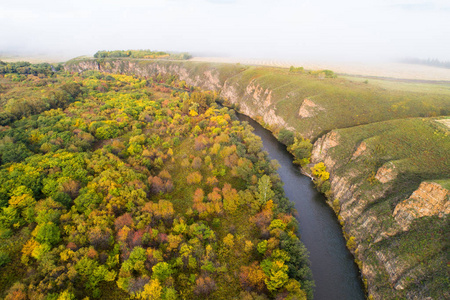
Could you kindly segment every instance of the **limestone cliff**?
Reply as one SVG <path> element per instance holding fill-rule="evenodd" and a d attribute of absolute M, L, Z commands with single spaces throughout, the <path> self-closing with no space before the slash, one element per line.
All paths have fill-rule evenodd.
<path fill-rule="evenodd" d="M 319 105 L 312 101 L 308 99 L 304 99 L 301 106 L 299 110 L 298 116 L 302 118 L 308 118 L 316 116 L 320 111 L 324 111 L 325 109 Z"/>
<path fill-rule="evenodd" d="M 283 118 L 277 114 L 275 105 L 272 102 L 272 95 L 273 91 L 267 88 L 263 88 L 256 80 L 252 80 L 248 83 L 244 82 L 244 86 L 240 83 L 226 81 L 221 92 L 221 96 L 228 100 L 232 104 L 238 105 L 240 112 L 253 118 L 261 117 L 264 123 L 272 127 L 285 128 L 293 130 L 293 128 L 287 124 Z"/>
<path fill-rule="evenodd" d="M 332 170 L 334 165 L 335 165 L 335 161 L 330 157 L 332 156 L 327 155 L 329 150 L 334 147 L 336 147 L 339 143 L 339 135 L 336 131 L 332 131 L 317 140 L 314 145 L 311 156 L 311 162 L 315 163 L 320 162 L 324 162 L 327 167 L 327 170 Z"/>
<path fill-rule="evenodd" d="M 436 183 L 430 182 L 423 182 L 415 192 L 407 199 L 398 204 L 395 208 L 393 214 L 395 220 L 399 223 L 403 230 L 408 230 L 410 225 L 415 219 L 427 216 L 437 215 L 440 217 L 450 213 L 449 191 Z"/>
<path fill-rule="evenodd" d="M 395 207 L 385 205 L 380 201 L 394 188 L 397 177 L 401 175 L 401 170 L 391 161 L 384 163 L 373 175 L 374 182 L 370 189 L 364 188 L 369 182 L 357 172 L 349 162 L 367 159 L 373 154 L 364 141 L 354 145 L 354 150 L 346 152 L 346 159 L 342 160 L 342 152 L 339 157 L 337 151 L 343 138 L 338 130 L 328 133 L 317 140 L 314 145 L 311 160 L 312 164 L 324 162 L 330 174 L 331 192 L 332 196 L 329 200 L 330 206 L 334 198 L 339 200 L 339 215 L 346 237 L 354 236 L 358 246 L 353 252 L 362 272 L 363 277 L 367 282 L 368 293 L 374 299 L 387 299 L 401 297 L 408 299 L 439 299 L 430 297 L 425 288 L 433 283 L 433 273 L 439 264 L 445 264 L 445 253 L 435 252 L 434 257 L 429 257 L 427 262 L 417 263 L 423 260 L 423 255 L 408 253 L 403 248 L 399 241 L 403 239 L 414 240 L 414 236 L 423 235 L 423 230 L 431 230 L 427 234 L 434 235 L 433 229 L 426 225 L 419 225 L 429 223 L 426 218 L 434 217 L 440 219 L 442 224 L 446 223 L 450 210 L 449 191 L 436 183 L 430 182 L 422 182 L 418 188 L 406 199 L 400 199 Z M 374 208 L 378 205 L 383 207 L 384 215 Z M 428 251 L 419 247 L 418 251 Z M 423 243 L 419 239 L 416 243 Z"/>
<path fill-rule="evenodd" d="M 378 181 L 382 183 L 386 183 L 391 181 L 395 179 L 398 173 L 394 163 L 390 162 L 388 162 L 377 170 L 375 177 Z"/>

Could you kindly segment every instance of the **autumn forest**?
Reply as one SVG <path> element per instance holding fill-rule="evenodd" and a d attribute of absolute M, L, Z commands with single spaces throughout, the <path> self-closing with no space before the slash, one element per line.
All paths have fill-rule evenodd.
<path fill-rule="evenodd" d="M 0 250 L 0 297 L 11 299 L 312 299 L 313 286 L 307 252 L 299 238 L 293 205 L 285 198 L 275 161 L 271 161 L 263 150 L 260 138 L 254 135 L 250 126 L 238 120 L 233 110 L 222 106 L 218 93 L 203 91 L 171 76 L 140 77 L 87 71 L 83 73 L 69 73 L 49 65 L 5 65 L 0 65 Z"/>

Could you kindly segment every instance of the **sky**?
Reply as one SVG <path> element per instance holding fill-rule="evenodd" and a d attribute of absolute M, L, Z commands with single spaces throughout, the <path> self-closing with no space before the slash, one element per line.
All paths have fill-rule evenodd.
<path fill-rule="evenodd" d="M 0 52 L 43 53 L 73 57 L 83 55 L 92 55 L 98 50 L 109 50 L 146 49 L 168 51 L 190 52 L 195 55 L 244 57 L 252 58 L 336 60 L 350 61 L 363 60 L 392 60 L 406 58 L 437 59 L 450 62 L 450 0 L 444 0 L 243 0 L 40 0 L 0 0 Z"/>

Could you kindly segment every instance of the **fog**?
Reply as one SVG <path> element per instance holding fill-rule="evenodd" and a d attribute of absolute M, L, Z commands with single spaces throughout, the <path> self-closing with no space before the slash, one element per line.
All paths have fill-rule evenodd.
<path fill-rule="evenodd" d="M 145 49 L 190 52 L 195 55 L 216 56 L 229 56 L 253 58 L 333 60 L 347 61 L 364 60 L 393 60 L 410 57 L 450 61 L 450 0 L 421 1 L 417 0 L 314 0 L 244 0 L 81 0 L 1 0 L 0 5 L 0 53 L 11 52 L 26 54 L 44 54 L 72 57 L 83 55 L 93 55 L 97 50 L 134 49 Z"/>

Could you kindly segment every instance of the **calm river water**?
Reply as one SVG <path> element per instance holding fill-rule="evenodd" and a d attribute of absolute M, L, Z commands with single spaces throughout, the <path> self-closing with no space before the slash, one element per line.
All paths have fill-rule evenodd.
<path fill-rule="evenodd" d="M 298 168 L 292 163 L 293 158 L 284 145 L 277 141 L 273 134 L 248 117 L 238 113 L 239 120 L 248 122 L 255 129 L 254 133 L 262 138 L 264 150 L 268 152 L 271 159 L 276 159 L 281 166 L 278 172 L 284 184 L 284 190 L 287 197 L 293 202 L 298 213 L 299 229 L 301 240 L 309 250 L 312 273 L 316 286 L 314 296 L 314 300 L 352 300 L 365 299 L 362 282 L 356 265 L 351 254 L 346 247 L 340 225 L 333 211 L 326 203 L 325 197 L 316 191 L 310 178 L 302 174 Z"/>

